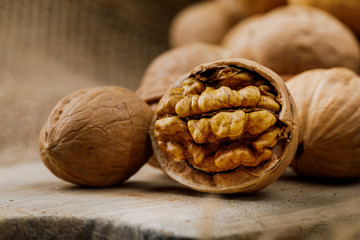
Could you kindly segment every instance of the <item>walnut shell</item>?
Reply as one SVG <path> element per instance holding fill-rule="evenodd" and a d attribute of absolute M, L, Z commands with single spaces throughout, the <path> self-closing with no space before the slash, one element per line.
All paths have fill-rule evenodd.
<path fill-rule="evenodd" d="M 282 79 L 272 71 L 252 61 L 241 59 L 228 59 L 200 65 L 176 82 L 166 93 L 159 103 L 156 116 L 149 131 L 155 156 L 164 172 L 178 182 L 188 187 L 199 191 L 219 193 L 253 192 L 262 189 L 277 179 L 285 170 L 295 155 L 298 137 L 298 127 L 296 111 L 293 101 Z M 248 158 L 237 157 L 232 153 L 236 152 L 250 156 L 256 147 L 253 141 L 266 134 L 271 133 L 276 128 L 277 132 L 271 146 L 270 156 L 262 161 L 246 162 Z M 204 93 L 209 94 L 226 88 L 233 93 L 240 91 L 236 99 L 244 95 L 250 95 L 247 99 L 233 101 L 232 107 L 225 107 L 226 103 L 221 100 L 217 104 L 212 100 L 206 101 L 207 108 L 202 112 L 194 105 L 201 104 L 195 99 L 200 99 Z M 224 132 L 218 131 L 216 135 L 212 134 L 205 134 L 206 128 L 201 125 L 201 121 L 206 121 L 217 118 L 220 122 L 215 127 L 222 125 L 226 126 L 228 132 L 235 132 L 240 128 L 242 123 L 235 120 L 237 114 L 249 123 L 246 128 L 248 132 L 235 135 L 218 136 Z M 262 130 L 254 133 L 253 125 L 250 116 L 253 112 L 266 114 L 274 119 L 273 125 L 263 134 Z M 264 105 L 260 107 L 259 100 L 263 98 L 258 96 L 255 105 L 251 103 L 253 99 L 252 94 L 262 83 L 274 92 L 268 94 L 273 97 L 271 101 L 278 106 L 273 109 Z M 214 157 L 221 160 L 218 156 L 227 158 L 224 168 L 211 162 Z M 222 123 L 221 116 L 235 117 L 228 127 Z M 190 99 L 191 103 L 188 108 L 177 108 Z M 243 162 L 239 165 L 233 166 L 231 162 Z M 224 96 L 227 102 L 233 95 Z M 196 163 L 199 159 L 206 165 Z M 172 101 L 177 101 L 175 105 L 171 107 Z M 259 118 L 254 124 L 262 122 Z M 200 125 L 192 124 L 192 122 L 200 123 Z"/>
<path fill-rule="evenodd" d="M 106 86 L 78 90 L 61 99 L 51 112 L 39 135 L 39 147 L 42 160 L 48 169 L 56 176 L 66 181 L 82 185 L 101 187 L 113 185 L 123 182 L 135 173 L 148 159 L 152 153 L 147 131 L 154 113 L 147 104 L 136 96 L 133 92 L 122 87 Z"/>
<path fill-rule="evenodd" d="M 287 6 L 275 9 L 260 17 L 256 17 L 234 26 L 224 38 L 223 43 L 230 51 L 231 57 L 244 57 L 255 61 L 271 69 L 281 75 L 294 75 L 307 70 L 318 68 L 346 67 L 358 72 L 360 59 L 360 46 L 354 34 L 342 23 L 337 19 L 324 11 L 313 7 L 301 6 Z"/>
<path fill-rule="evenodd" d="M 216 44 L 220 43 L 223 37 L 226 33 L 239 19 L 239 17 L 234 15 L 227 11 L 222 4 L 216 1 L 205 1 L 193 4 L 185 8 L 174 17 L 169 29 L 169 42 L 171 47 L 175 47 L 183 45 L 187 43 L 202 42 Z"/>
<path fill-rule="evenodd" d="M 288 0 L 289 4 L 308 5 L 317 7 L 327 11 L 338 18 L 359 35 L 360 35 L 360 26 L 359 22 L 360 8 L 360 1 L 356 0 L 326 0 L 328 1 L 320 0 Z"/>
<path fill-rule="evenodd" d="M 224 48 L 216 45 L 203 43 L 190 43 L 164 52 L 153 60 L 146 69 L 139 88 L 136 90 L 136 94 L 142 99 L 149 103 L 154 103 L 156 104 L 170 86 L 181 76 L 185 74 L 201 63 L 214 61 L 228 57 L 229 55 L 228 51 Z"/>
<path fill-rule="evenodd" d="M 324 69 L 310 70 L 298 75 L 287 81 L 287 85 L 297 105 L 301 127 L 301 131 L 299 139 L 300 146 L 296 156 L 291 166 L 296 172 L 302 175 L 313 177 L 340 178 L 350 178 L 360 176 L 360 78 L 351 70 L 344 68 L 334 68 L 326 70 Z"/>

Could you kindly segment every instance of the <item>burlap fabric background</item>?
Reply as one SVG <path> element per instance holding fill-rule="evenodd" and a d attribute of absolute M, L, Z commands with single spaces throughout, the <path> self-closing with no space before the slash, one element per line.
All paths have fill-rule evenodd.
<path fill-rule="evenodd" d="M 119 85 L 134 90 L 138 87 L 141 77 L 146 67 L 153 58 L 168 48 L 167 33 L 170 22 L 177 11 L 196 0 L 36 0 L 0 0 L 0 166 L 26 161 L 40 161 L 37 146 L 37 138 L 39 130 L 52 108 L 61 97 L 79 88 L 102 85 Z"/>

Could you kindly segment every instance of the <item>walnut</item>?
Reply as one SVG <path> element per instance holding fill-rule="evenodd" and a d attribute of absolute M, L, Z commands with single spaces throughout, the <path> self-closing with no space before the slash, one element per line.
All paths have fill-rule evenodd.
<path fill-rule="evenodd" d="M 204 62 L 209 62 L 228 57 L 229 55 L 227 50 L 219 46 L 211 44 L 201 43 L 190 43 L 179 47 L 168 50 L 157 57 L 152 61 L 146 70 L 142 79 L 139 87 L 136 92 L 137 95 L 148 103 L 155 112 L 159 101 L 166 91 L 178 78 L 186 73 L 196 66 Z M 159 167 L 156 160 L 152 157 L 149 161 L 149 164 L 155 167 Z"/>
<path fill-rule="evenodd" d="M 147 68 L 142 79 L 139 87 L 136 92 L 137 95 L 151 105 L 156 109 L 157 103 L 171 85 L 181 76 L 185 74 L 198 65 L 205 62 L 209 62 L 228 57 L 229 55 L 228 51 L 225 49 L 216 45 L 203 43 L 194 43 L 190 44 L 187 44 L 183 46 L 171 49 L 163 53 L 154 59 Z"/>
<path fill-rule="evenodd" d="M 109 186 L 123 182 L 135 173 L 148 159 L 152 153 L 150 141 L 147 134 L 147 130 L 153 116 L 153 112 L 148 105 L 129 90 L 119 87 L 108 86 L 83 89 L 73 92 L 59 101 L 50 114 L 39 135 L 39 147 L 42 160 L 48 169 L 56 176 L 62 179 L 76 184 L 100 187 Z"/>
<path fill-rule="evenodd" d="M 238 15 L 234 15 L 230 12 L 223 5 L 221 2 L 213 1 L 204 1 L 190 5 L 179 12 L 174 18 L 169 29 L 169 42 L 171 47 L 177 47 L 188 43 L 201 42 L 215 44 L 219 44 L 226 33 L 242 16 Z"/>
<path fill-rule="evenodd" d="M 223 43 L 230 51 L 231 57 L 242 57 L 250 59 L 268 67 L 277 73 L 282 76 L 292 76 L 307 70 L 318 68 L 346 67 L 358 72 L 360 59 L 360 46 L 354 34 L 347 27 L 334 17 L 324 11 L 312 7 L 300 6 L 286 6 L 273 10 L 262 16 L 254 16 L 234 26 L 224 38 Z"/>
<path fill-rule="evenodd" d="M 359 22 L 360 8 L 360 1 L 356 0 L 325 0 L 327 1 L 321 0 L 288 0 L 289 4 L 308 5 L 317 7 L 327 11 L 338 18 L 354 31 L 358 35 L 360 35 L 360 26 Z"/>
<path fill-rule="evenodd" d="M 293 96 L 298 108 L 299 118 L 301 126 L 301 131 L 299 139 L 299 148 L 295 159 L 291 165 L 294 170 L 302 175 L 313 177 L 340 178 L 360 177 L 360 77 L 350 70 L 345 68 L 333 68 L 327 70 L 323 69 L 311 70 L 298 75 L 288 81 L 287 85 Z"/>
<path fill-rule="evenodd" d="M 150 133 L 152 140 L 154 154 L 163 170 L 172 178 L 185 185 L 198 191 L 224 193 L 245 192 L 252 192 L 264 188 L 279 177 L 290 163 L 296 151 L 298 136 L 298 128 L 296 111 L 291 98 L 281 78 L 270 70 L 249 60 L 241 59 L 229 59 L 200 65 L 178 80 L 165 94 L 159 103 Z"/>
<path fill-rule="evenodd" d="M 287 0 L 216 0 L 222 2 L 225 7 L 234 14 L 237 14 L 241 16 L 249 16 L 251 15 L 263 13 L 268 11 L 274 8 L 284 5 L 286 5 Z"/>

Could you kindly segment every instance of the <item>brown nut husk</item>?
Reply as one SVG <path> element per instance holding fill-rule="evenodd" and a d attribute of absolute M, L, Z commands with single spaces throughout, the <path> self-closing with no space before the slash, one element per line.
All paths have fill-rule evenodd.
<path fill-rule="evenodd" d="M 328 70 L 320 69 L 307 71 L 294 77 L 286 83 L 296 103 L 298 110 L 301 129 L 299 140 L 299 148 L 296 157 L 290 166 L 299 174 L 312 177 L 337 178 L 351 178 L 360 176 L 360 78 L 351 70 L 344 68 L 333 68 Z"/>
<path fill-rule="evenodd" d="M 298 128 L 295 106 L 282 79 L 272 71 L 252 61 L 241 59 L 228 59 L 200 65 L 178 81 L 168 90 L 160 101 L 157 110 L 150 132 L 154 153 L 160 165 L 169 176 L 180 183 L 198 191 L 220 193 L 253 192 L 262 189 L 277 179 L 285 170 L 290 163 L 296 151 L 298 136 Z"/>
<path fill-rule="evenodd" d="M 314 6 L 320 8 L 329 12 L 335 16 L 343 22 L 353 30 L 356 34 L 360 35 L 360 26 L 359 22 L 360 10 L 360 1 L 356 0 L 288 0 L 289 4 L 305 5 Z"/>
<path fill-rule="evenodd" d="M 284 5 L 286 5 L 287 1 L 288 0 L 216 0 L 218 1 L 223 3 L 223 4 L 227 9 L 235 14 L 238 14 L 244 16 L 250 16 L 256 14 L 264 13 L 274 8 Z"/>
<path fill-rule="evenodd" d="M 188 43 L 201 42 L 215 44 L 219 44 L 226 33 L 241 17 L 241 16 L 234 15 L 225 9 L 222 3 L 215 1 L 205 1 L 193 4 L 185 8 L 174 17 L 169 29 L 169 42 L 171 47 L 177 47 Z"/>
<path fill-rule="evenodd" d="M 359 71 L 360 53 L 360 46 L 353 32 L 337 19 L 324 11 L 313 7 L 301 6 L 287 6 L 275 9 L 262 16 L 257 16 L 236 25 L 225 37 L 223 43 L 230 51 L 231 57 L 244 57 L 255 61 L 271 69 L 280 75 L 294 75 L 310 69 L 320 68 L 345 67 L 357 72 Z"/>
<path fill-rule="evenodd" d="M 154 113 L 148 105 L 131 91 L 121 87 L 106 86 L 78 90 L 62 98 L 51 112 L 39 135 L 39 147 L 42 160 L 48 169 L 56 176 L 66 181 L 82 185 L 101 187 L 109 186 L 123 182 L 135 173 L 148 159 L 152 153 L 150 141 L 147 134 L 148 128 Z"/>

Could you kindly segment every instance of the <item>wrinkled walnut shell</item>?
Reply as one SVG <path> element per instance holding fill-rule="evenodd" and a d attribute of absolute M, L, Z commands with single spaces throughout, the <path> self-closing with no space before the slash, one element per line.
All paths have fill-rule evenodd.
<path fill-rule="evenodd" d="M 154 119 L 149 132 L 151 137 L 154 153 L 161 167 L 171 178 L 188 187 L 199 191 L 219 193 L 253 192 L 262 189 L 277 179 L 285 170 L 293 158 L 296 151 L 298 136 L 298 127 L 296 111 L 293 101 L 282 79 L 272 71 L 252 61 L 241 59 L 228 59 L 200 65 L 185 76 L 179 79 L 168 91 L 160 101 L 157 111 L 158 115 Z M 281 107 L 273 111 L 266 110 L 270 115 L 275 114 L 276 118 L 281 130 L 273 147 L 271 157 L 265 161 L 252 166 L 240 166 L 225 171 L 213 172 L 216 167 L 212 166 L 212 169 L 194 167 L 193 163 L 195 159 L 186 159 L 186 161 L 177 160 L 169 157 L 168 152 L 160 150 L 159 139 L 166 138 L 166 131 L 176 131 L 177 126 L 171 127 L 165 127 L 164 133 L 157 130 L 157 126 L 163 122 L 170 122 L 166 119 L 179 119 L 170 111 L 164 112 L 163 106 L 168 106 L 163 104 L 167 97 L 174 91 L 178 91 L 179 87 L 184 86 L 185 82 L 189 80 L 198 79 L 195 81 L 202 81 L 205 85 L 218 84 L 216 89 L 226 83 L 232 85 L 245 84 L 245 80 L 235 80 L 237 75 L 231 75 L 233 70 L 240 71 L 240 76 L 243 71 L 255 76 L 254 82 L 264 82 L 273 88 L 276 93 L 276 101 Z M 210 119 L 216 118 L 220 114 L 234 115 L 238 112 L 244 116 L 249 113 L 244 114 L 241 110 L 251 113 L 254 109 L 259 110 L 265 109 L 259 106 L 254 108 L 236 108 L 226 109 L 222 108 L 213 112 L 208 112 L 200 115 L 196 118 L 190 116 L 188 124 L 190 123 L 190 119 L 195 119 L 211 117 Z M 215 136 L 205 137 L 200 135 L 200 141 L 205 142 L 204 145 L 195 143 L 190 139 L 190 148 L 203 147 L 207 152 L 207 141 Z M 241 140 L 233 136 L 225 139 L 229 145 L 235 145 L 247 140 Z M 183 136 L 189 136 L 185 129 L 175 135 L 172 135 L 174 139 Z M 184 117 L 180 117 L 183 121 L 188 118 L 185 112 Z M 220 152 L 215 148 L 215 155 Z M 248 87 L 252 91 L 255 87 Z M 235 124 L 235 129 L 240 125 Z M 215 105 L 209 104 L 210 108 Z M 200 128 L 196 130 L 205 130 Z M 191 91 L 195 91 L 194 87 Z"/>
<path fill-rule="evenodd" d="M 299 174 L 312 177 L 339 178 L 351 178 L 360 176 L 360 78 L 353 72 L 345 68 L 333 68 L 328 70 L 320 69 L 307 71 L 294 77 L 286 83 L 296 103 L 298 110 L 301 129 L 299 140 L 300 146 L 291 167 Z"/>
<path fill-rule="evenodd" d="M 191 5 L 185 8 L 174 17 L 169 29 L 169 42 L 171 47 L 177 47 L 188 43 L 201 42 L 215 44 L 219 44 L 226 33 L 239 19 L 239 16 L 235 16 L 226 10 L 221 2 L 213 1 L 203 1 Z"/>
<path fill-rule="evenodd" d="M 324 11 L 313 7 L 301 6 L 288 6 L 275 9 L 261 16 L 257 16 L 240 23 L 232 28 L 224 38 L 223 43 L 229 50 L 232 57 L 241 57 L 253 60 L 271 69 L 280 75 L 294 75 L 307 70 L 318 68 L 346 67 L 358 72 L 360 59 L 360 46 L 354 34 L 342 23 L 337 19 Z"/>
<path fill-rule="evenodd" d="M 113 185 L 123 182 L 131 176 L 147 161 L 151 154 L 151 147 L 147 132 L 149 125 L 153 116 L 153 112 L 147 104 L 136 96 L 133 92 L 124 88 L 108 86 L 83 89 L 74 92 L 61 99 L 51 112 L 39 135 L 39 145 L 42 161 L 54 175 L 66 181 L 82 185 L 101 187 Z"/>

